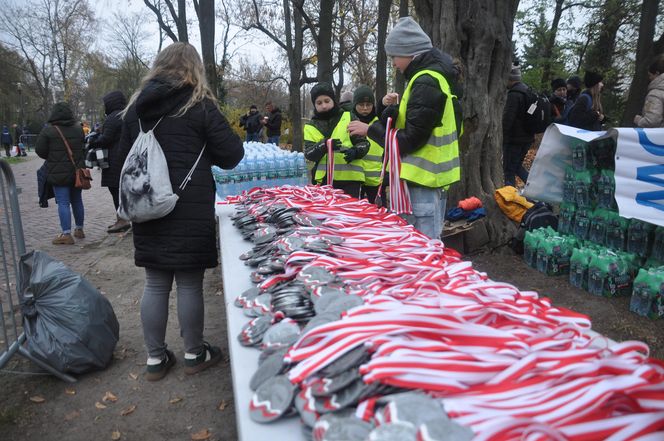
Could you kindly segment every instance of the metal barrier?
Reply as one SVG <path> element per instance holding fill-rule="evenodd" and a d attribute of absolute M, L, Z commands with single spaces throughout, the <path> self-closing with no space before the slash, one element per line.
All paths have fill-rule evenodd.
<path fill-rule="evenodd" d="M 31 355 L 24 346 L 26 339 L 25 334 L 22 330 L 20 309 L 22 296 L 17 287 L 20 257 L 26 252 L 18 199 L 18 193 L 13 173 L 8 163 L 4 160 L 0 160 L 0 251 L 1 255 L 0 264 L 0 369 L 4 367 L 15 354 L 19 354 L 30 360 L 43 369 L 65 381 L 73 383 L 76 379 L 57 370 L 43 361 Z"/>

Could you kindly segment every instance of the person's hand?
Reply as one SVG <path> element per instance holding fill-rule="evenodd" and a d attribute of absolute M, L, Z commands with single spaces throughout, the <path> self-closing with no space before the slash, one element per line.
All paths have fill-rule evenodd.
<path fill-rule="evenodd" d="M 342 146 L 342 143 L 340 139 L 331 139 L 332 143 L 332 147 L 334 151 L 338 151 L 341 150 Z"/>
<path fill-rule="evenodd" d="M 355 159 L 356 159 L 357 155 L 357 148 L 353 147 L 352 147 L 343 152 L 345 161 L 349 163 Z"/>
<path fill-rule="evenodd" d="M 366 136 L 367 134 L 369 125 L 358 120 L 350 122 L 348 126 L 348 132 L 353 136 Z"/>
<path fill-rule="evenodd" d="M 394 92 L 390 92 L 383 97 L 382 101 L 383 105 L 387 106 L 392 105 L 398 104 L 399 96 L 398 94 Z"/>

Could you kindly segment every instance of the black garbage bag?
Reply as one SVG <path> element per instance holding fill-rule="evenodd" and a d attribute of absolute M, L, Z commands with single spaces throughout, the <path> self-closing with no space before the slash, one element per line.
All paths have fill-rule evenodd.
<path fill-rule="evenodd" d="M 119 337 L 119 325 L 111 304 L 101 293 L 84 278 L 67 267 L 61 262 L 40 251 L 33 251 L 22 256 L 19 269 L 19 291 L 22 295 L 23 324 L 26 337 L 26 348 L 32 355 L 43 360 L 60 371 L 78 374 L 104 368 L 110 363 Z"/>

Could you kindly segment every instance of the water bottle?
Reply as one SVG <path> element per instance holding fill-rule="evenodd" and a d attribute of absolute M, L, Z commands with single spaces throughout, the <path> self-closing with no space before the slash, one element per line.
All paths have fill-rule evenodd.
<path fill-rule="evenodd" d="M 653 301 L 657 292 L 652 289 L 657 287 L 653 286 L 652 271 L 641 267 L 634 282 L 632 295 L 630 301 L 630 311 L 645 317 L 649 315 L 653 306 Z"/>
<path fill-rule="evenodd" d="M 278 157 L 277 165 L 278 169 L 278 178 L 283 179 L 285 179 L 288 175 L 288 164 L 286 160 L 286 158 L 284 154 L 279 154 Z"/>

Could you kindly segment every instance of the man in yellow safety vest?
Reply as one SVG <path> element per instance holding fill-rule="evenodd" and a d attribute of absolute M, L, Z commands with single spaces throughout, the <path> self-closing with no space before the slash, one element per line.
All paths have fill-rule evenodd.
<path fill-rule="evenodd" d="M 435 239 L 440 239 L 444 220 L 448 187 L 460 179 L 460 164 L 458 148 L 458 136 L 461 120 L 456 87 L 458 72 L 451 57 L 432 46 L 430 38 L 411 17 L 401 17 L 386 39 L 385 51 L 392 59 L 393 66 L 403 73 L 408 82 L 400 102 L 397 93 L 388 93 L 381 101 L 386 107 L 379 120 L 369 125 L 355 120 L 348 125 L 352 135 L 364 135 L 378 143 L 384 144 L 387 117 L 391 116 L 396 121 L 395 126 L 399 131 L 397 136 L 402 160 L 400 172 L 400 178 L 408 183 L 413 213 L 403 215 L 404 219 L 428 236 Z"/>

